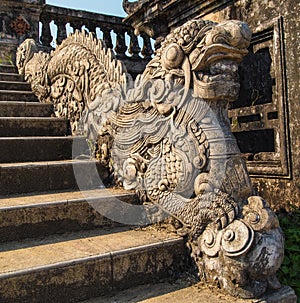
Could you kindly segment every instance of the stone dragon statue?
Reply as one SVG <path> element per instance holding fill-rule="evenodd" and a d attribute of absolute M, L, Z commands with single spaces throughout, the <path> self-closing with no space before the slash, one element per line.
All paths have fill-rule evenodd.
<path fill-rule="evenodd" d="M 238 65 L 246 54 L 252 35 L 247 25 L 239 21 L 226 21 L 219 24 L 199 19 L 194 19 L 181 26 L 168 35 L 142 75 L 133 82 L 121 63 L 113 58 L 111 50 L 107 50 L 103 43 L 78 32 L 68 38 L 51 54 L 38 53 L 32 41 L 25 41 L 18 49 L 18 69 L 31 82 L 33 90 L 42 102 L 54 102 L 56 113 L 70 118 L 73 124 L 73 131 L 80 130 L 98 142 L 101 162 L 111 167 L 117 184 L 129 190 L 135 189 L 142 202 L 157 205 L 159 209 L 177 219 L 181 224 L 178 232 L 186 237 L 201 279 L 216 284 L 235 296 L 246 298 L 261 297 L 267 290 L 281 288 L 275 274 L 283 261 L 284 239 L 277 218 L 264 200 L 255 194 L 246 167 L 231 131 L 227 114 L 228 104 L 236 100 L 239 92 Z"/>

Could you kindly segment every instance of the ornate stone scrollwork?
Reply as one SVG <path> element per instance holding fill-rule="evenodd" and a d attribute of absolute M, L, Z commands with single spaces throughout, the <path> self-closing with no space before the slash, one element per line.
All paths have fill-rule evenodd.
<path fill-rule="evenodd" d="M 81 115 L 85 132 L 98 143 L 101 161 L 111 167 L 117 184 L 136 191 L 142 202 L 153 204 L 166 213 L 178 219 L 181 223 L 180 233 L 186 236 L 191 248 L 191 254 L 197 264 L 200 277 L 209 282 L 216 283 L 233 295 L 246 298 L 259 297 L 269 289 L 281 287 L 275 277 L 283 258 L 283 236 L 276 217 L 260 196 L 255 196 L 247 170 L 231 131 L 227 113 L 228 103 L 236 100 L 239 90 L 238 65 L 247 52 L 252 33 L 245 23 L 237 21 L 226 21 L 220 24 L 196 19 L 186 23 L 168 35 L 142 75 L 133 83 L 127 82 L 128 76 L 124 71 L 121 63 L 112 58 L 112 53 L 90 37 L 78 33 L 68 39 L 51 55 L 45 58 L 42 76 L 38 80 L 30 62 L 41 58 L 41 54 L 34 55 L 31 60 L 20 60 L 20 66 L 31 83 L 36 83 L 33 88 L 36 93 L 46 96 L 44 100 L 54 101 L 58 115 L 70 117 L 75 125 Z M 22 45 L 19 52 L 24 52 Z"/>

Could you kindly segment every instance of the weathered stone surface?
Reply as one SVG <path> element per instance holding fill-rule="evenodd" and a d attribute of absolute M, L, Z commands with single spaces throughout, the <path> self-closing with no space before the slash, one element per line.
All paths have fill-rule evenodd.
<path fill-rule="evenodd" d="M 132 25 L 135 29 L 136 33 L 145 32 L 150 36 L 156 40 L 156 44 L 158 47 L 167 34 L 173 29 L 183 24 L 183 23 L 196 17 L 203 17 L 207 13 L 216 10 L 230 2 L 229 0 L 209 1 L 211 0 L 170 0 L 166 1 L 154 0 L 140 0 L 132 2 L 127 0 L 123 0 L 123 7 L 129 16 L 124 21 Z"/>
<path fill-rule="evenodd" d="M 35 161 L 69 160 L 73 157 L 75 158 L 80 155 L 89 155 L 89 149 L 84 137 L 79 137 L 77 138 L 69 136 L 69 137 L 64 136 L 62 137 L 16 137 L 0 138 L 0 149 L 2 152 L 0 156 L 0 163 L 5 163 Z M 72 146 L 76 140 L 77 150 L 78 150 L 77 154 L 72 155 Z"/>
<path fill-rule="evenodd" d="M 52 104 L 46 104 L 34 102 L 26 102 L 18 101 L 20 102 L 8 101 L 3 101 L 1 102 L 0 103 L 0 117 L 50 117 L 53 113 L 53 108 Z"/>
<path fill-rule="evenodd" d="M 68 134 L 69 124 L 68 120 L 59 118 L 39 117 L 0 117 L 0 137 L 12 137 L 35 136 L 63 136 Z"/>
<path fill-rule="evenodd" d="M 33 91 L 27 91 L 9 90 L 0 90 L 0 102 L 5 101 L 3 102 L 10 101 L 36 102 L 38 101 L 37 97 L 31 92 Z"/>
<path fill-rule="evenodd" d="M 230 124 L 227 114 L 228 105 L 237 99 L 239 92 L 238 65 L 246 54 L 251 38 L 251 31 L 245 23 L 238 21 L 227 21 L 219 24 L 197 18 L 186 23 L 168 35 L 142 75 L 133 83 L 127 82 L 128 76 L 120 63 L 111 58 L 111 53 L 90 37 L 77 33 L 65 41 L 51 56 L 35 52 L 35 43 L 29 39 L 20 46 L 18 53 L 18 68 L 31 83 L 40 98 L 56 97 L 56 107 L 68 110 L 74 99 L 62 99 L 62 93 L 70 90 L 83 105 L 79 110 L 66 112 L 71 118 L 76 128 L 80 116 L 84 132 L 91 139 L 97 138 L 100 160 L 112 169 L 117 184 L 129 190 L 135 189 L 142 201 L 154 205 L 146 208 L 153 217 L 149 220 L 155 222 L 161 214 L 152 213 L 156 206 L 162 211 L 175 217 L 181 224 L 180 233 L 187 236 L 193 258 L 198 267 L 200 277 L 208 282 L 217 284 L 233 295 L 245 298 L 259 298 L 269 289 L 277 290 L 281 287 L 275 275 L 283 260 L 283 237 L 277 218 L 264 200 L 255 194 L 245 165 L 230 129 Z M 58 66 L 58 60 L 63 52 L 65 62 L 73 61 L 73 52 L 67 56 L 63 49 L 71 44 L 79 50 L 77 72 L 70 78 L 60 69 L 69 68 L 68 64 Z M 113 65 L 106 75 L 103 68 L 101 81 L 86 91 L 99 62 Z M 95 47 L 100 59 L 90 74 L 88 61 L 84 61 Z M 37 61 L 47 66 L 41 69 L 40 77 L 36 77 Z M 45 82 L 45 75 L 52 75 L 60 75 L 55 81 Z M 150 267 L 153 262 L 145 257 Z"/>
<path fill-rule="evenodd" d="M 61 161 L 39 162 L 32 162 L 0 164 L 1 171 L 0 180 L 2 185 L 0 189 L 0 195 L 10 195 L 19 193 L 43 192 L 57 190 L 78 189 L 77 178 L 81 178 L 81 185 L 82 189 L 88 189 L 95 188 L 101 185 L 100 178 L 104 180 L 107 178 L 107 171 L 100 164 L 93 161 L 73 160 L 75 161 Z M 76 175 L 75 177 L 74 169 L 76 169 Z"/>
<path fill-rule="evenodd" d="M 0 81 L 0 90 L 15 90 L 26 91 L 30 91 L 30 85 L 27 83 L 15 81 Z"/>
<path fill-rule="evenodd" d="M 17 67 L 15 65 L 7 64 L 0 64 L 0 72 L 3 73 L 14 73 L 14 74 L 18 72 Z"/>
<path fill-rule="evenodd" d="M 183 303 L 181 302 L 190 303 L 233 303 L 231 302 L 240 303 L 286 303 L 295 302 L 295 295 L 290 288 L 284 287 L 263 301 L 259 300 L 249 300 L 234 298 L 225 294 L 218 289 L 214 288 L 209 288 L 200 283 L 194 284 L 189 277 L 182 277 L 177 280 L 157 283 L 158 284 L 149 284 L 132 288 L 113 295 L 100 297 L 82 302 L 85 303 L 113 303 L 117 302 L 136 303 L 136 302 L 143 303 Z"/>
<path fill-rule="evenodd" d="M 0 17 L 1 21 L 0 28 L 0 64 L 6 63 L 7 64 L 15 64 L 15 55 L 18 45 L 27 38 L 32 38 L 38 41 L 39 35 L 39 17 L 45 0 L 26 0 L 18 1 L 2 0 L 0 6 Z"/>
<path fill-rule="evenodd" d="M 124 285 L 131 286 L 143 283 L 143 277 L 147 277 L 147 281 L 154 281 L 157 275 L 155 256 L 151 256 L 151 248 L 155 248 L 158 255 L 160 248 L 171 246 L 175 248 L 173 254 L 169 254 L 169 262 L 164 264 L 163 270 L 168 272 L 168 264 L 173 264 L 176 271 L 177 267 L 177 252 L 184 258 L 185 254 L 183 239 L 175 235 L 170 235 L 163 231 L 149 230 L 129 230 L 125 228 L 117 228 L 111 231 L 97 229 L 74 234 L 63 235 L 40 240 L 28 240 L 21 243 L 13 242 L 1 246 L 3 250 L 0 254 L 0 300 L 8 303 L 31 302 L 75 302 L 97 296 L 110 293 L 119 286 Z M 145 259 L 148 263 L 148 258 L 155 260 L 148 268 L 148 275 L 144 275 Z M 122 264 L 131 265 L 118 268 L 118 260 L 122 260 Z M 122 271 L 128 274 L 118 276 Z M 125 280 L 130 276 L 132 280 Z M 135 262 L 134 266 L 129 262 Z"/>
<path fill-rule="evenodd" d="M 28 238 L 48 236 L 54 234 L 58 234 L 102 227 L 106 228 L 110 228 L 121 225 L 105 217 L 95 210 L 93 206 L 96 203 L 102 204 L 108 203 L 114 199 L 118 199 L 130 204 L 137 203 L 137 199 L 133 193 L 129 193 L 119 190 L 111 190 L 98 189 L 85 192 L 83 195 L 80 191 L 68 192 L 53 192 L 46 194 L 31 194 L 26 196 L 8 197 L 2 197 L 0 201 L 0 229 L 1 233 L 0 242 L 16 241 L 20 241 Z"/>
<path fill-rule="evenodd" d="M 126 289 L 133 284 L 145 284 L 154 281 L 153 277 L 153 273 L 155 273 L 155 281 L 171 276 L 175 276 L 182 272 L 186 268 L 187 252 L 184 242 L 180 239 L 166 239 L 163 244 L 147 245 L 140 247 L 139 252 L 134 248 L 121 252 L 112 253 L 112 254 L 114 289 L 119 290 Z"/>
<path fill-rule="evenodd" d="M 0 72 L 0 81 L 21 81 L 23 80 L 23 76 L 18 74 L 16 74 L 4 73 Z"/>

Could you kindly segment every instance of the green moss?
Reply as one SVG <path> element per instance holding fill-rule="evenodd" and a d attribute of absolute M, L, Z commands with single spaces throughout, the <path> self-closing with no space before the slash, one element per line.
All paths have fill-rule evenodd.
<path fill-rule="evenodd" d="M 285 255 L 283 263 L 281 267 L 278 272 L 278 277 L 281 283 L 287 285 L 291 286 L 295 291 L 298 299 L 298 303 L 300 303 L 300 209 L 296 209 L 290 213 L 285 213 L 283 212 L 278 214 L 279 221 L 285 235 Z"/>
<path fill-rule="evenodd" d="M 7 64 L 14 65 L 13 63 L 12 54 L 7 54 L 2 58 L 0 58 L 0 64 Z"/>

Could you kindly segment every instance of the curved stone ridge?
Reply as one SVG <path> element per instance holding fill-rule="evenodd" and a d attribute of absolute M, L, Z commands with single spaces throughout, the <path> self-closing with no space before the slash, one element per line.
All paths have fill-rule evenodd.
<path fill-rule="evenodd" d="M 96 49 L 84 50 L 83 45 L 86 41 L 85 35 L 76 33 L 76 41 L 71 45 L 79 52 L 75 55 L 67 50 L 62 57 L 64 47 L 70 48 L 71 38 L 49 56 L 38 54 L 27 60 L 23 58 L 20 62 L 28 62 L 22 68 L 38 94 L 52 95 L 57 109 L 70 107 L 64 103 L 67 99 L 69 104 L 86 104 L 80 110 L 85 131 L 93 139 L 97 138 L 101 162 L 111 167 L 117 184 L 127 189 L 135 189 L 143 203 L 156 205 L 159 210 L 171 215 L 178 220 L 178 232 L 186 236 L 201 279 L 217 284 L 233 295 L 245 298 L 259 297 L 269 289 L 281 288 L 275 274 L 283 259 L 283 236 L 276 216 L 261 197 L 255 195 L 246 167 L 231 131 L 227 113 L 228 103 L 236 100 L 239 92 L 238 65 L 246 54 L 251 38 L 251 31 L 245 23 L 238 21 L 226 21 L 219 24 L 197 18 L 186 23 L 167 36 L 159 50 L 133 85 L 126 85 L 126 76 L 120 63 L 111 58 L 111 52 L 105 51 L 98 45 L 100 54 L 94 61 L 87 60 L 87 53 L 97 53 Z M 35 68 L 37 60 L 44 63 L 42 77 L 36 77 Z M 19 52 L 28 56 L 26 48 L 21 46 Z M 67 67 L 68 73 L 56 72 Z M 67 110 L 69 118 L 75 113 Z"/>

